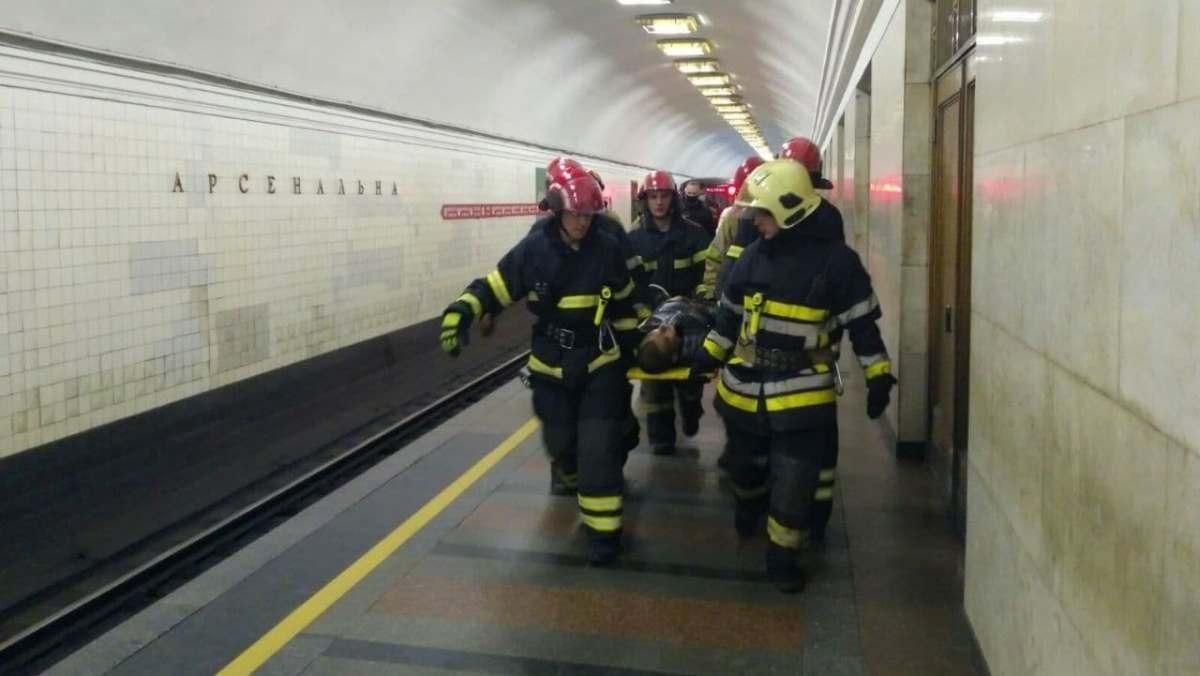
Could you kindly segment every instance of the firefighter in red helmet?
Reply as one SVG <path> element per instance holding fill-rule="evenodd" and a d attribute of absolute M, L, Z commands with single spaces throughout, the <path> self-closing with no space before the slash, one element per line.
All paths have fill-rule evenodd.
<path fill-rule="evenodd" d="M 717 293 L 717 282 L 720 270 L 724 264 L 735 234 L 739 215 L 742 209 L 734 203 L 722 210 L 714 236 L 706 253 L 705 267 L 700 297 L 715 301 Z M 736 169 L 731 181 L 735 197 L 739 193 L 746 176 L 764 161 L 757 156 L 749 156 Z M 741 252 L 739 247 L 736 251 Z"/>
<path fill-rule="evenodd" d="M 529 363 L 534 410 L 541 422 L 545 447 L 551 459 L 552 471 L 560 481 L 575 488 L 584 526 L 589 536 L 588 560 L 597 565 L 613 563 L 621 549 L 623 480 L 620 424 L 628 405 L 623 355 L 630 354 L 637 340 L 637 319 L 632 302 L 635 286 L 617 241 L 594 224 L 605 208 L 600 188 L 591 176 L 568 178 L 557 191 L 560 195 L 551 214 L 538 220 L 531 232 L 502 258 L 492 272 L 471 282 L 443 314 L 441 344 L 443 350 L 455 357 L 466 342 L 471 322 L 485 313 L 493 313 L 524 298 L 535 318 Z"/>
<path fill-rule="evenodd" d="M 695 296 L 701 286 L 705 256 L 710 237 L 707 231 L 684 216 L 681 201 L 673 178 L 665 170 L 647 173 L 638 195 L 642 208 L 639 226 L 629 234 L 636 254 L 642 259 L 649 285 L 659 287 L 668 297 Z M 690 437 L 697 433 L 702 412 L 701 398 L 704 386 L 701 382 L 654 381 L 642 381 L 640 392 L 642 405 L 646 415 L 648 440 L 654 453 L 664 455 L 674 453 L 676 439 L 675 418 L 677 396 L 684 434 Z"/>

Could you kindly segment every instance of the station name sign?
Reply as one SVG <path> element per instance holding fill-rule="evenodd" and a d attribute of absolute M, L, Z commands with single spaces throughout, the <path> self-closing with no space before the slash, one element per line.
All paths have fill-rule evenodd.
<path fill-rule="evenodd" d="M 236 190 L 243 194 L 254 192 L 263 192 L 267 194 L 277 194 L 282 186 L 292 194 L 326 194 L 345 195 L 350 194 L 384 196 L 399 196 L 398 185 L 396 181 L 368 180 L 352 179 L 349 183 L 343 178 L 331 179 L 328 185 L 321 178 L 305 180 L 298 176 L 292 176 L 289 181 L 281 181 L 271 174 L 255 178 L 244 172 L 234 180 L 225 179 L 236 186 Z M 207 193 L 216 193 L 222 181 L 218 175 L 210 173 L 207 177 Z M 180 173 L 176 172 L 172 186 L 171 193 L 184 193 L 185 189 Z"/>

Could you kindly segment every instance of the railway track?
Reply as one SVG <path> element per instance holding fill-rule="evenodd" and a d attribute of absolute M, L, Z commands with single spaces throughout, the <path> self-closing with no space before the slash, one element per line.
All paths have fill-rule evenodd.
<path fill-rule="evenodd" d="M 168 590 L 187 582 L 296 513 L 326 495 L 418 437 L 516 376 L 529 353 L 523 352 L 391 424 L 351 448 L 98 589 L 0 644 L 0 674 L 33 673 L 43 670 L 104 631 L 156 601 Z"/>

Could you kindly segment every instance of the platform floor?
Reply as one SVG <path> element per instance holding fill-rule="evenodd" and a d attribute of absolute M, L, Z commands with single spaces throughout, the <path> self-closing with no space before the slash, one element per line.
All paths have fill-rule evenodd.
<path fill-rule="evenodd" d="M 852 388 L 841 401 L 842 457 L 835 514 L 826 546 L 810 553 L 810 587 L 800 596 L 781 595 L 765 580 L 761 569 L 764 538 L 740 544 L 733 530 L 730 499 L 720 490 L 714 464 L 723 442 L 722 425 L 708 403 L 700 434 L 676 457 L 658 458 L 639 448 L 627 463 L 627 553 L 618 569 L 589 568 L 574 499 L 546 495 L 548 469 L 536 431 L 290 640 L 280 643 L 257 674 L 430 674 L 463 673 L 562 674 L 983 674 L 961 607 L 961 546 L 950 534 L 941 497 L 928 467 L 896 461 L 880 427 L 866 418 L 862 386 Z M 532 417 L 528 391 L 514 381 L 56 666 L 51 673 L 178 674 L 215 673 L 237 657 Z"/>

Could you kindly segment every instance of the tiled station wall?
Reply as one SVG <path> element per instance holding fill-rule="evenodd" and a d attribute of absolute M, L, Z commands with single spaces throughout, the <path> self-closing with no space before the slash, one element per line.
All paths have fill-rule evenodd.
<path fill-rule="evenodd" d="M 533 203 L 536 170 L 555 154 L 550 151 L 142 69 L 0 46 L 0 458 L 434 317 L 472 277 L 485 273 L 529 228 L 532 216 L 443 221 L 440 208 L 447 203 Z M 643 169 L 582 158 L 605 177 L 616 213 L 629 214 L 629 181 L 641 178 Z"/>

